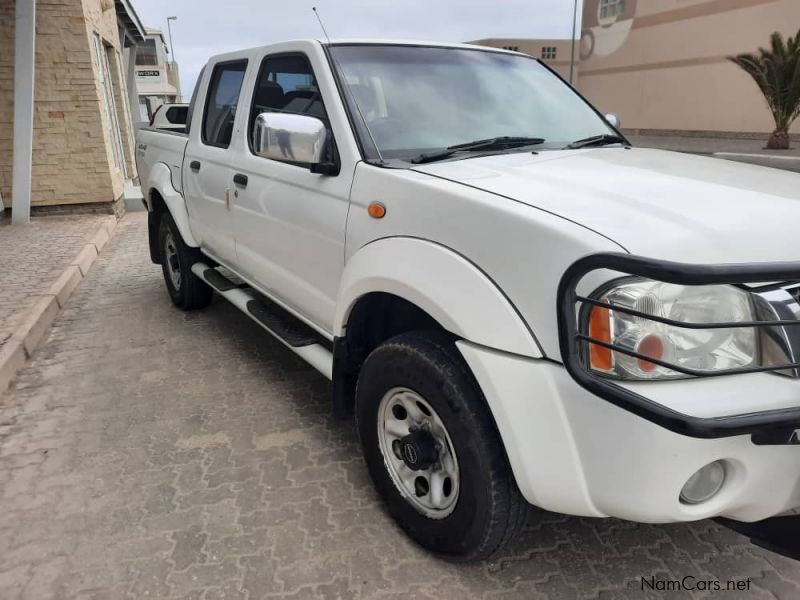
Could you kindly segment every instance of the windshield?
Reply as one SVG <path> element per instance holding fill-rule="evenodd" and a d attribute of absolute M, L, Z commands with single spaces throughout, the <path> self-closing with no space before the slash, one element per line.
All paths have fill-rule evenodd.
<path fill-rule="evenodd" d="M 376 145 L 382 158 L 410 160 L 422 154 L 476 141 L 508 136 L 516 137 L 544 138 L 544 142 L 530 148 L 519 146 L 503 149 L 509 152 L 561 148 L 574 141 L 601 135 L 615 133 L 593 109 L 563 81 L 534 59 L 525 56 L 481 50 L 409 46 L 342 45 L 331 47 L 334 63 L 347 90 L 345 94 L 361 144 L 369 158 L 377 158 Z M 460 153 L 453 158 L 463 158 L 465 154 Z"/>

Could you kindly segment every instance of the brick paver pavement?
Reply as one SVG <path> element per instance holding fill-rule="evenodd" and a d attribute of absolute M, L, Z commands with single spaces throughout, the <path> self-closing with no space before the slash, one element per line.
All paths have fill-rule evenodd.
<path fill-rule="evenodd" d="M 299 598 L 662 598 L 676 595 L 641 589 L 641 578 L 719 580 L 753 578 L 749 594 L 713 593 L 709 597 L 800 598 L 800 564 L 749 546 L 743 539 L 708 522 L 690 525 L 649 526 L 613 520 L 578 519 L 531 510 L 527 526 L 510 549 L 491 563 L 453 565 L 433 557 L 411 544 L 384 512 L 368 480 L 351 424 L 329 418 L 329 383 L 219 299 L 206 311 L 185 314 L 173 309 L 164 291 L 159 269 L 148 262 L 143 215 L 128 215 L 12 390 L 0 399 L 0 598 L 258 598 L 276 596 Z"/>
<path fill-rule="evenodd" d="M 73 216 L 56 216 L 34 217 L 29 225 L 11 226 L 9 218 L 0 218 L 0 257 L 4 263 L 0 272 L 0 347 L 9 338 L 36 296 L 44 294 L 76 256 L 83 246 L 87 244 L 108 217 L 107 215 L 77 215 Z"/>

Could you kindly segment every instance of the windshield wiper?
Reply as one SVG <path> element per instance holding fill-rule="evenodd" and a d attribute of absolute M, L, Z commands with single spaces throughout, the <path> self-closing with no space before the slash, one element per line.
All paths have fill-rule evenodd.
<path fill-rule="evenodd" d="M 415 164 L 421 164 L 444 159 L 462 151 L 470 151 L 504 149 L 532 145 L 537 145 L 545 142 L 545 138 L 531 137 L 502 136 L 493 138 L 483 139 L 451 146 L 441 151 L 425 154 L 421 154 L 410 161 Z"/>
<path fill-rule="evenodd" d="M 564 149 L 574 149 L 623 143 L 627 144 L 627 140 L 626 140 L 620 136 L 613 134 L 602 134 L 600 135 L 592 136 L 584 139 L 578 140 L 567 145 Z"/>

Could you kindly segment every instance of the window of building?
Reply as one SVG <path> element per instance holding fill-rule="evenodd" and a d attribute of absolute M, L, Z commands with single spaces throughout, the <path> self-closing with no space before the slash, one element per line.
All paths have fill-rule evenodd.
<path fill-rule="evenodd" d="M 95 50 L 95 60 L 100 84 L 103 90 L 103 106 L 106 117 L 105 122 L 108 128 L 112 145 L 112 152 L 115 166 L 122 171 L 123 175 L 127 177 L 123 151 L 117 105 L 109 61 L 109 52 L 113 52 L 113 48 L 106 46 L 97 33 L 93 35 Z"/>
<path fill-rule="evenodd" d="M 135 64 L 138 66 L 154 66 L 158 65 L 158 58 L 156 45 L 156 41 L 153 39 L 149 39 L 137 45 L 136 49 Z"/>
<path fill-rule="evenodd" d="M 553 46 L 543 46 L 541 53 L 541 58 L 547 60 L 552 60 L 556 59 L 557 55 L 557 48 Z"/>
<path fill-rule="evenodd" d="M 212 73 L 206 104 L 202 132 L 202 139 L 205 144 L 226 148 L 229 146 L 232 135 L 236 110 L 247 63 L 246 61 L 217 64 Z"/>
<path fill-rule="evenodd" d="M 625 0 L 600 0 L 599 11 L 599 17 L 601 21 L 614 21 L 625 12 Z"/>
<path fill-rule="evenodd" d="M 503 49 L 506 50 L 517 52 L 519 51 L 519 46 L 503 46 Z"/>

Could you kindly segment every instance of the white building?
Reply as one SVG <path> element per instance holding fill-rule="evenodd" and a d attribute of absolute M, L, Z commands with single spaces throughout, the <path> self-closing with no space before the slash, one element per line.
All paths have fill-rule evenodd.
<path fill-rule="evenodd" d="M 138 95 L 138 116 L 140 120 L 147 121 L 159 106 L 166 103 L 181 102 L 181 96 L 178 66 L 174 60 L 170 60 L 168 48 L 162 31 L 155 29 L 147 28 L 144 42 L 139 43 L 136 48 L 135 72 Z"/>

